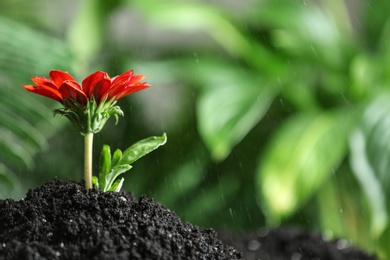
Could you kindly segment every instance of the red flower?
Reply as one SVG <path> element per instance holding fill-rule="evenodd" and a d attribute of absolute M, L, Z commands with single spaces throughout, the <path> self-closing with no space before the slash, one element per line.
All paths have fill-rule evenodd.
<path fill-rule="evenodd" d="M 67 101 L 76 102 L 84 107 L 93 96 L 98 105 L 106 98 L 106 100 L 110 100 L 114 98 L 115 101 L 150 86 L 145 82 L 139 82 L 146 77 L 143 75 L 134 75 L 134 71 L 130 70 L 120 75 L 113 78 L 110 78 L 107 73 L 98 71 L 86 77 L 81 84 L 77 83 L 71 75 L 66 72 L 58 70 L 53 70 L 49 73 L 50 79 L 36 76 L 31 78 L 35 85 L 26 85 L 22 87 L 29 91 L 55 100 L 63 104 Z"/>

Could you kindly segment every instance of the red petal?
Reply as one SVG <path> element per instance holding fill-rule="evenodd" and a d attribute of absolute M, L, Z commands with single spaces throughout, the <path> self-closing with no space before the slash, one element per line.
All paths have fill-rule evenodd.
<path fill-rule="evenodd" d="M 64 82 L 63 82 L 59 89 L 59 92 L 63 95 L 63 99 L 70 99 L 75 101 L 80 104 L 85 105 L 87 104 L 88 99 L 86 95 L 81 89 L 80 85 L 77 82 L 73 81 L 66 81 Z"/>
<path fill-rule="evenodd" d="M 111 79 L 112 85 L 111 83 L 112 88 L 114 88 L 125 84 L 129 82 L 133 76 L 134 75 L 134 71 L 132 70 L 128 70 L 130 71 L 125 72 L 122 74 Z"/>
<path fill-rule="evenodd" d="M 99 104 L 105 96 L 105 92 L 106 94 L 109 88 L 110 90 L 111 83 L 110 79 L 104 79 L 100 81 L 95 85 L 95 87 L 93 93 L 93 95 L 95 99 Z"/>
<path fill-rule="evenodd" d="M 58 70 L 51 70 L 49 74 L 51 79 L 52 79 L 54 83 L 57 87 L 57 88 L 61 88 L 60 87 L 64 81 L 71 80 L 69 81 L 74 81 L 74 79 L 69 73 Z"/>
<path fill-rule="evenodd" d="M 115 97 L 116 95 L 115 100 L 118 100 L 126 96 L 134 93 L 146 88 L 151 87 L 145 82 L 139 82 L 141 83 L 133 84 L 126 86 L 118 91 L 118 94 L 114 95 Z"/>
<path fill-rule="evenodd" d="M 53 99 L 61 103 L 63 101 L 61 93 L 57 91 L 57 90 L 50 87 L 47 87 L 43 85 L 40 86 L 26 85 L 22 87 L 31 92 Z"/>
<path fill-rule="evenodd" d="M 145 76 L 140 74 L 141 75 L 132 75 L 134 74 L 133 70 L 130 70 L 117 77 L 113 78 L 111 87 L 108 93 L 109 97 L 107 98 L 109 99 L 113 98 L 115 95 L 115 99 L 118 100 L 123 97 L 143 89 L 149 87 L 145 82 L 137 83 L 141 80 L 145 78 Z"/>
<path fill-rule="evenodd" d="M 107 73 L 99 71 L 95 72 L 96 73 L 91 74 L 84 79 L 82 83 L 82 88 L 84 92 L 87 96 L 89 99 L 93 94 L 97 94 L 95 90 L 96 86 L 99 85 L 99 86 L 103 84 L 101 81 L 105 81 L 110 79 Z M 98 88 L 101 89 L 101 88 L 102 87 Z M 104 85 L 106 84 L 105 82 Z"/>
<path fill-rule="evenodd" d="M 138 82 L 144 79 L 145 77 L 144 75 L 140 74 L 136 75 L 135 75 L 132 77 L 131 78 L 129 82 L 129 84 L 133 84 Z"/>
<path fill-rule="evenodd" d="M 56 90 L 58 90 L 58 88 L 52 80 L 42 77 L 41 77 L 35 76 L 37 77 L 32 77 L 31 80 L 38 86 L 44 86 L 52 88 Z"/>

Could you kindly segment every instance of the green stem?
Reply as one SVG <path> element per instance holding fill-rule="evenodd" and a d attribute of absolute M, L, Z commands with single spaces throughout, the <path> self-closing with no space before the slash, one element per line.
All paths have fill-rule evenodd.
<path fill-rule="evenodd" d="M 86 134 L 85 133 L 84 152 L 84 170 L 85 188 L 89 191 L 92 187 L 92 157 L 93 137 L 93 133 L 91 132 Z"/>

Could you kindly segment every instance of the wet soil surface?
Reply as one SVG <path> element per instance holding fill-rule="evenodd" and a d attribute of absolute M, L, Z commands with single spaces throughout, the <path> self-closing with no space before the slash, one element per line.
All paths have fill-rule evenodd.
<path fill-rule="evenodd" d="M 257 259 L 266 260 L 373 260 L 378 259 L 374 256 L 366 253 L 350 245 L 346 239 L 339 239 L 329 240 L 318 234 L 301 229 L 290 227 L 284 227 L 275 229 L 261 228 L 256 232 L 251 233 L 239 236 L 233 236 L 227 233 L 220 233 L 219 238 L 227 244 L 232 245 L 238 250 L 243 252 L 246 260 L 253 260 Z"/>
<path fill-rule="evenodd" d="M 316 259 L 375 259 L 358 250 L 335 241 L 321 241 L 319 236 L 293 229 L 264 230 L 238 238 L 222 233 L 218 239 L 216 231 L 195 226 L 181 221 L 173 212 L 150 199 L 143 197 L 137 198 L 128 193 L 104 193 L 95 189 L 87 193 L 81 184 L 71 181 L 54 180 L 28 192 L 24 200 L 16 201 L 10 199 L 0 200 L 0 259 L 138 259 L 263 259 L 289 259 L 293 260 Z"/>

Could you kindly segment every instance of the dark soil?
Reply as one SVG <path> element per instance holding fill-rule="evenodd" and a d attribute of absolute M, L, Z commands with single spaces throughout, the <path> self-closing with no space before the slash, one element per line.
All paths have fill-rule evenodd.
<path fill-rule="evenodd" d="M 376 259 L 340 241 L 324 241 L 320 236 L 294 229 L 278 229 L 272 230 L 264 229 L 257 233 L 236 237 L 220 234 L 220 241 L 215 231 L 195 226 L 189 223 L 183 223 L 174 213 L 152 200 L 145 197 L 136 198 L 128 193 L 105 193 L 94 189 L 88 193 L 80 183 L 55 180 L 35 189 L 29 190 L 25 199 L 18 201 L 10 199 L 0 200 L 0 260 L 5 259 L 222 259 L 244 259 L 241 250 L 245 255 L 245 259 L 282 259 L 295 260 L 316 259 L 343 260 Z"/>
<path fill-rule="evenodd" d="M 255 232 L 239 236 L 233 236 L 224 232 L 219 234 L 220 239 L 226 243 L 232 245 L 238 250 L 244 253 L 245 259 L 250 260 L 260 259 L 263 260 L 374 260 L 377 258 L 371 254 L 371 256 L 352 246 L 344 239 L 326 240 L 319 234 L 292 227 L 283 227 L 275 229 L 262 228 Z"/>
<path fill-rule="evenodd" d="M 48 183 L 37 189 L 29 190 L 25 199 L 20 201 L 14 201 L 9 199 L 0 201 L 0 259 L 150 259 L 242 259 L 241 254 L 232 247 L 224 245 L 216 236 L 215 232 L 210 229 L 203 229 L 187 223 L 183 223 L 173 212 L 145 197 L 137 199 L 133 195 L 121 192 L 117 193 L 110 192 L 104 193 L 99 190 L 93 190 L 88 193 L 82 185 L 69 181 L 65 182 L 56 180 Z"/>

